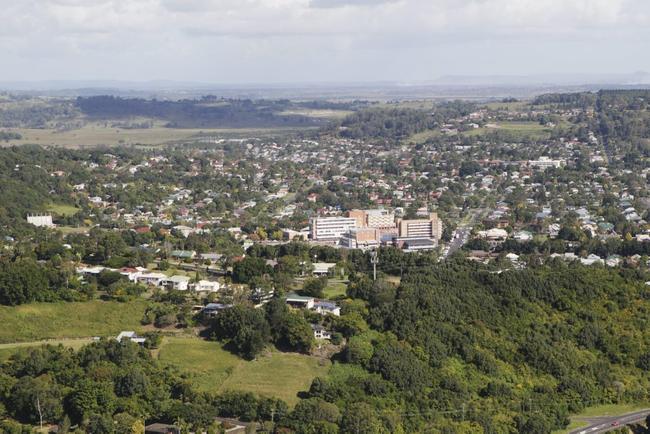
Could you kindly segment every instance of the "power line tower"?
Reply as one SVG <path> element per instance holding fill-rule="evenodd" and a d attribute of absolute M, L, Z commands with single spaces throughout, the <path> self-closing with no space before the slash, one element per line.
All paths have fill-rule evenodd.
<path fill-rule="evenodd" d="M 376 249 L 371 251 L 371 263 L 373 266 L 373 280 L 376 280 L 377 270 L 377 265 L 379 261 L 378 258 L 378 252 Z"/>

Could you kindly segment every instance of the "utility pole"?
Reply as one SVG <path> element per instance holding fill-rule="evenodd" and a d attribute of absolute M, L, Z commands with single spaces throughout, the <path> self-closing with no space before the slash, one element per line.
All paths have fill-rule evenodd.
<path fill-rule="evenodd" d="M 378 254 L 377 250 L 372 250 L 371 253 L 371 262 L 373 266 L 373 280 L 376 280 L 376 270 L 378 262 Z"/>
<path fill-rule="evenodd" d="M 39 415 L 40 427 L 41 432 L 43 428 L 43 417 L 40 402 L 40 398 L 41 397 L 37 396 L 37 408 Z"/>

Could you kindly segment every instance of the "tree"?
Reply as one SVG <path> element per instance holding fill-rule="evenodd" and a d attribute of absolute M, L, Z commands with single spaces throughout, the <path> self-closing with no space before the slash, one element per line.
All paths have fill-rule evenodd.
<path fill-rule="evenodd" d="M 8 398 L 8 409 L 11 413 L 13 417 L 22 422 L 35 424 L 39 423 L 41 415 L 44 422 L 58 422 L 63 414 L 63 406 L 61 390 L 48 376 L 43 376 L 36 378 L 26 376 L 19 379 L 17 383 L 14 385 Z"/>
<path fill-rule="evenodd" d="M 369 404 L 362 402 L 357 402 L 349 405 L 346 409 L 343 416 L 341 426 L 343 431 L 347 433 L 364 434 L 375 434 L 385 432 L 374 410 Z"/>
<path fill-rule="evenodd" d="M 282 335 L 279 343 L 283 346 L 289 349 L 300 352 L 308 353 L 311 349 L 314 343 L 314 336 L 310 325 L 299 312 L 289 312 L 284 321 L 282 328 Z"/>
<path fill-rule="evenodd" d="M 302 291 L 305 295 L 318 298 L 322 298 L 324 289 L 327 287 L 328 279 L 324 275 L 323 277 L 313 278 L 309 278 L 305 280 Z"/>
<path fill-rule="evenodd" d="M 211 333 L 214 338 L 224 341 L 236 353 L 246 358 L 251 359 L 255 358 L 264 348 L 270 341 L 271 336 L 269 326 L 261 310 L 246 306 L 238 305 L 223 311 L 215 318 L 211 321 Z"/>
<path fill-rule="evenodd" d="M 233 280 L 238 283 L 247 283 L 255 277 L 261 276 L 265 274 L 270 274 L 272 271 L 271 267 L 267 265 L 265 259 L 257 257 L 246 256 L 247 257 L 233 265 Z"/>

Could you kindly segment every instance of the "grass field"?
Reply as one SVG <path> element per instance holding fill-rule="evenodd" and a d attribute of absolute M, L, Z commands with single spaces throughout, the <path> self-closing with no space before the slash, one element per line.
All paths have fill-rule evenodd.
<path fill-rule="evenodd" d="M 487 103 L 483 105 L 489 109 L 496 110 L 520 111 L 528 106 L 531 103 L 527 101 L 518 101 L 514 102 L 493 102 Z"/>
<path fill-rule="evenodd" d="M 340 119 L 355 112 L 348 110 L 319 109 L 311 109 L 305 108 L 303 109 L 292 109 L 283 111 L 278 113 L 278 115 L 297 115 L 304 116 L 316 119 Z"/>
<path fill-rule="evenodd" d="M 74 147 L 79 147 L 105 145 L 130 145 L 135 144 L 154 145 L 184 140 L 197 136 L 240 137 L 262 136 L 286 133 L 297 130 L 293 128 L 275 128 L 217 129 L 190 129 L 166 128 L 159 124 L 151 128 L 135 129 L 123 129 L 110 127 L 110 122 L 91 122 L 78 129 L 65 131 L 59 131 L 52 129 L 7 129 L 21 134 L 22 139 L 10 141 L 4 145 L 35 144 Z"/>
<path fill-rule="evenodd" d="M 71 216 L 77 213 L 80 210 L 74 206 L 65 204 L 51 204 L 47 206 L 47 210 L 55 214 L 62 216 Z"/>
<path fill-rule="evenodd" d="M 330 367 L 330 362 L 309 356 L 292 353 L 284 353 L 273 351 L 253 361 L 246 361 L 224 350 L 220 344 L 195 338 L 181 337 L 165 337 L 159 353 L 159 360 L 194 374 L 193 380 L 201 390 L 215 392 L 230 390 L 250 391 L 260 395 L 281 398 L 292 407 L 298 401 L 297 393 L 308 389 L 314 377 L 326 375 Z"/>
<path fill-rule="evenodd" d="M 83 233 L 87 233 L 89 232 L 91 228 L 89 227 L 81 227 L 61 226 L 57 226 L 57 230 L 61 231 L 64 235 L 75 233 L 76 234 Z"/>
<path fill-rule="evenodd" d="M 523 138 L 527 137 L 540 139 L 549 137 L 552 129 L 536 122 L 498 122 L 500 123 L 488 125 L 484 127 L 470 130 L 461 133 L 468 136 L 478 136 L 488 134 L 494 131 L 502 131 L 510 134 L 514 136 Z"/>
<path fill-rule="evenodd" d="M 438 130 L 427 130 L 412 135 L 408 138 L 403 141 L 405 143 L 413 143 L 417 144 L 424 143 L 428 140 L 438 137 L 443 134 Z"/>
<path fill-rule="evenodd" d="M 346 281 L 337 280 L 329 279 L 328 284 L 324 291 L 324 298 L 329 299 L 334 298 L 340 296 L 345 296 L 346 294 L 347 285 Z"/>
<path fill-rule="evenodd" d="M 29 342 L 49 339 L 82 338 L 96 336 L 111 336 L 116 335 L 123 330 L 138 330 L 142 329 L 140 322 L 147 303 L 145 300 L 137 300 L 126 303 L 95 301 L 67 303 L 35 303 L 13 307 L 0 306 L 0 322 L 3 326 L 0 330 L 0 343 Z"/>

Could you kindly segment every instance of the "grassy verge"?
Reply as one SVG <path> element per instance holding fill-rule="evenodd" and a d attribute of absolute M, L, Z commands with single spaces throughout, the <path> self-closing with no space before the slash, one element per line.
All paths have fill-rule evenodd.
<path fill-rule="evenodd" d="M 67 303 L 35 303 L 12 307 L 0 306 L 0 323 L 4 325 L 0 330 L 0 343 L 29 342 L 50 339 L 64 339 L 97 336 L 113 336 L 124 330 L 138 330 L 142 328 L 140 320 L 148 303 L 144 300 L 140 299 L 125 303 L 96 301 Z"/>
<path fill-rule="evenodd" d="M 589 425 L 587 419 L 591 418 L 602 417 L 615 416 L 642 410 L 650 407 L 650 404 L 607 404 L 589 407 L 582 411 L 581 413 L 571 416 L 571 422 L 567 428 L 563 430 L 556 430 L 551 434 L 567 434 L 575 429 Z"/>
<path fill-rule="evenodd" d="M 193 381 L 201 390 L 215 392 L 229 390 L 250 391 L 260 395 L 281 398 L 291 406 L 298 402 L 297 393 L 308 389 L 314 377 L 327 375 L 331 362 L 304 355 L 272 351 L 254 361 L 246 361 L 224 350 L 220 344 L 195 338 L 165 337 L 159 353 L 159 360 L 193 374 Z"/>

